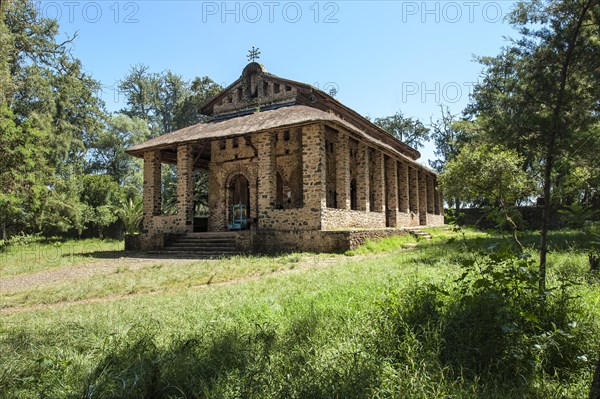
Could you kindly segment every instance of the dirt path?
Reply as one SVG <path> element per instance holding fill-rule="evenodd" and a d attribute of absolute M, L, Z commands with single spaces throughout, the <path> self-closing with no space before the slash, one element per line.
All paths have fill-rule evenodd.
<path fill-rule="evenodd" d="M 139 269 L 157 264 L 167 265 L 177 263 L 193 262 L 198 260 L 188 259 L 146 258 L 124 258 L 107 259 L 79 264 L 74 266 L 70 265 L 57 268 L 49 269 L 29 274 L 20 274 L 5 278 L 0 277 L 0 293 L 7 293 L 35 288 L 40 288 L 62 282 L 95 275 L 109 274 L 113 273 L 122 267 L 126 267 L 131 270 Z"/>
<path fill-rule="evenodd" d="M 175 293 L 180 291 L 205 289 L 211 287 L 218 287 L 256 280 L 269 276 L 291 274 L 311 269 L 323 268 L 339 263 L 345 262 L 349 260 L 358 261 L 369 258 L 393 256 L 394 252 L 385 254 L 356 256 L 350 258 L 342 256 L 328 257 L 321 257 L 317 255 L 303 256 L 302 260 L 294 265 L 294 269 L 286 269 L 239 277 L 219 282 L 209 282 L 189 287 L 158 287 L 154 291 L 128 294 L 116 294 L 70 301 L 64 301 L 48 304 L 23 305 L 8 307 L 0 310 L 0 314 L 9 314 L 58 308 L 74 305 L 100 303 L 134 298 L 147 295 L 154 295 L 164 293 Z M 119 267 L 126 267 L 130 269 L 139 269 L 156 264 L 166 265 L 197 262 L 202 260 L 193 259 L 143 258 L 120 258 L 94 262 L 48 270 L 26 275 L 19 275 L 4 279 L 0 278 L 0 292 L 4 293 L 19 291 L 51 285 L 57 282 L 62 282 L 88 276 L 108 274 L 114 273 Z M 404 250 L 412 249 L 412 245 Z"/>

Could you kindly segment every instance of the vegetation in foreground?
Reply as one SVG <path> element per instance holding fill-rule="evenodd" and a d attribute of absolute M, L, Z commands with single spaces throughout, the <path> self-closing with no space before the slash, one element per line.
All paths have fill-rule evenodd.
<path fill-rule="evenodd" d="M 468 231 L 457 233 L 435 229 L 433 241 L 419 241 L 414 249 L 404 250 L 408 238 L 399 238 L 395 249 L 388 242 L 368 244 L 378 257 L 337 256 L 338 261 L 325 267 L 302 268 L 292 272 L 200 289 L 189 288 L 127 299 L 4 314 L 0 344 L 0 397 L 13 398 L 46 397 L 59 398 L 271 398 L 372 398 L 484 397 L 489 398 L 578 398 L 587 397 L 600 336 L 600 281 L 588 271 L 585 236 L 575 231 L 552 232 L 548 295 L 539 295 L 534 256 L 515 256 L 503 237 Z M 525 234 L 521 240 L 531 253 L 538 236 Z M 232 268 L 243 267 L 243 262 L 233 261 Z M 278 258 L 265 258 L 265 262 L 276 262 Z"/>

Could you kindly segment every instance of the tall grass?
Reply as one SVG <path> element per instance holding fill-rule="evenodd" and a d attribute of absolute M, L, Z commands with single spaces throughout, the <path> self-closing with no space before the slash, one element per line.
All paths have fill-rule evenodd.
<path fill-rule="evenodd" d="M 420 241 L 414 250 L 371 258 L 346 258 L 325 268 L 305 268 L 290 274 L 271 275 L 234 284 L 135 297 L 126 300 L 4 315 L 0 335 L 0 397 L 5 398 L 358 398 L 577 398 L 586 396 L 592 370 L 591 350 L 600 331 L 597 280 L 586 275 L 586 258 L 581 252 L 552 253 L 550 287 L 558 287 L 549 300 L 548 312 L 534 313 L 542 326 L 529 329 L 527 297 L 535 298 L 536 293 L 527 288 L 529 265 L 510 260 L 499 268 L 507 273 L 495 277 L 497 260 L 482 260 L 489 244 L 502 239 L 471 232 L 448 243 L 448 236 L 430 242 Z M 485 277 L 500 295 L 496 303 L 483 296 L 483 282 L 475 286 L 486 266 L 493 266 Z M 497 279 L 510 278 L 515 270 L 522 274 L 520 288 L 510 288 L 504 298 Z M 520 338 L 516 340 L 501 337 L 504 322 L 517 320 Z M 561 286 L 564 275 L 577 278 L 563 292 Z M 488 336 L 495 344 L 473 351 L 474 345 L 486 344 Z M 504 328 L 512 338 L 518 332 Z M 473 268 L 461 281 L 467 266 Z M 547 320 L 557 321 L 555 331 Z M 521 377 L 509 378 L 516 369 Z M 484 349 L 488 355 L 477 359 Z"/>

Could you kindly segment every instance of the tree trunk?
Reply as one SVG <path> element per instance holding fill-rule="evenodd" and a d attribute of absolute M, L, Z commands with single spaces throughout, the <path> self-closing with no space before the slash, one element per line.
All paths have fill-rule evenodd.
<path fill-rule="evenodd" d="M 544 203 L 542 221 L 540 236 L 540 253 L 539 276 L 539 286 L 540 292 L 544 292 L 546 288 L 546 271 L 547 249 L 547 235 L 549 227 L 551 208 L 551 175 L 553 164 L 553 155 L 549 154 L 547 157 L 544 172 Z"/>
<path fill-rule="evenodd" d="M 590 390 L 590 394 L 589 399 L 600 399 L 600 354 L 597 362 L 595 371 Z"/>
<path fill-rule="evenodd" d="M 556 149 L 556 144 L 563 128 L 561 120 L 564 112 L 565 100 L 564 102 L 567 80 L 575 57 L 574 53 L 584 20 L 587 13 L 594 4 L 596 0 L 588 0 L 582 6 L 582 8 L 576 20 L 574 29 L 567 43 L 564 60 L 562 64 L 560 75 L 559 85 L 552 115 L 552 121 L 546 148 L 546 162 L 544 170 L 544 208 L 541 232 L 540 243 L 539 287 L 541 292 L 545 292 L 546 282 L 547 235 L 548 230 L 552 203 L 550 198 L 552 181 L 551 177 Z"/>

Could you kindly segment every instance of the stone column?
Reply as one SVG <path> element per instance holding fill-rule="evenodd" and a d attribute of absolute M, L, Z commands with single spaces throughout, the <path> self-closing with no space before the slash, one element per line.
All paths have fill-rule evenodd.
<path fill-rule="evenodd" d="M 419 203 L 418 207 L 419 209 L 419 221 L 421 225 L 427 225 L 427 186 L 426 177 L 425 173 L 421 170 L 416 173 L 418 173 L 418 181 Z"/>
<path fill-rule="evenodd" d="M 385 193 L 384 164 L 384 156 L 382 152 L 375 150 L 372 162 L 373 170 L 373 185 L 372 189 L 373 193 L 374 204 L 371 204 L 371 211 L 378 212 L 385 212 L 385 206 L 384 197 Z"/>
<path fill-rule="evenodd" d="M 370 189 L 369 178 L 370 174 L 369 167 L 370 163 L 369 156 L 369 150 L 367 146 L 362 143 L 359 143 L 357 151 L 357 176 L 356 180 L 357 202 L 357 208 L 361 211 L 370 211 L 370 205 L 369 200 L 370 198 Z"/>
<path fill-rule="evenodd" d="M 258 154 L 258 208 L 259 228 L 260 226 L 260 218 L 270 209 L 275 208 L 276 186 L 276 163 L 275 142 L 271 132 L 264 132 L 257 135 L 256 146 Z"/>
<path fill-rule="evenodd" d="M 152 216 L 159 215 L 162 213 L 161 206 L 161 155 L 159 150 L 157 150 L 144 152 L 144 171 L 143 194 L 144 223 L 145 229 L 148 223 L 152 218 Z"/>
<path fill-rule="evenodd" d="M 435 201 L 434 185 L 433 176 L 428 174 L 426 175 L 427 189 L 427 212 L 433 214 L 435 209 L 434 205 Z"/>
<path fill-rule="evenodd" d="M 187 145 L 180 145 L 177 149 L 177 211 L 185 226 L 180 226 L 182 231 L 193 231 L 193 216 L 194 212 L 193 195 L 193 158 L 191 146 Z"/>
<path fill-rule="evenodd" d="M 309 208 L 312 212 L 316 212 L 320 215 L 321 210 L 326 208 L 326 193 L 325 188 L 326 176 L 325 159 L 326 155 L 325 150 L 324 125 L 320 124 L 313 124 L 302 128 L 302 157 L 303 179 L 304 207 Z M 320 228 L 320 222 L 318 228 Z"/>
<path fill-rule="evenodd" d="M 437 181 L 437 177 L 436 175 L 435 186 L 435 192 L 437 205 L 436 214 L 440 215 L 444 215 L 444 211 L 443 196 L 441 189 L 440 189 Z"/>
<path fill-rule="evenodd" d="M 385 162 L 387 183 L 386 181 L 387 209 L 386 209 L 389 227 L 397 227 L 398 199 L 398 184 L 397 163 L 395 159 L 391 158 L 387 158 Z"/>
<path fill-rule="evenodd" d="M 337 171 L 336 176 L 337 205 L 338 209 L 343 209 L 350 210 L 350 179 L 349 156 L 349 134 L 345 131 L 340 131 L 338 134 L 336 164 Z"/>
<path fill-rule="evenodd" d="M 409 196 L 410 212 L 411 212 L 417 215 L 419 214 L 419 194 L 418 175 L 418 171 L 414 168 L 410 166 L 409 173 L 409 177 L 410 183 L 409 188 L 410 188 L 409 192 Z"/>
<path fill-rule="evenodd" d="M 409 213 L 409 180 L 408 165 L 402 163 L 398 163 L 399 172 L 398 175 L 399 180 L 398 187 L 398 200 L 399 204 L 398 206 L 400 212 Z"/>

